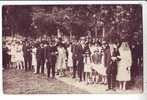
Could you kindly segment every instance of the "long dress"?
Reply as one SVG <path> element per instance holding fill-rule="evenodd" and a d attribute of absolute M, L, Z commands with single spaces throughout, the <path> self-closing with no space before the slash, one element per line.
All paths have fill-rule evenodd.
<path fill-rule="evenodd" d="M 24 62 L 23 52 L 22 49 L 22 45 L 18 45 L 17 48 L 17 61 L 20 62 Z"/>
<path fill-rule="evenodd" d="M 37 48 L 33 47 L 35 48 L 32 48 L 32 66 L 34 66 L 34 69 L 36 73 L 37 71 L 37 60 L 36 56 Z"/>
<path fill-rule="evenodd" d="M 58 69 L 66 69 L 66 59 L 67 59 L 66 55 L 66 51 L 64 47 L 57 47 L 58 54 L 57 58 L 56 67 Z"/>
<path fill-rule="evenodd" d="M 116 80 L 121 81 L 130 81 L 131 77 L 131 74 L 130 70 L 132 62 L 131 52 L 130 49 L 126 50 L 125 50 L 120 47 L 119 51 L 120 55 L 120 59 L 121 59 L 118 63 L 117 73 Z"/>
<path fill-rule="evenodd" d="M 69 67 L 73 67 L 73 62 L 72 55 L 73 55 L 71 51 L 71 47 L 70 45 L 67 49 L 68 53 L 68 57 L 67 66 Z"/>
<path fill-rule="evenodd" d="M 11 48 L 11 61 L 12 63 L 16 63 L 17 61 L 17 49 L 14 43 L 13 45 L 12 43 Z"/>

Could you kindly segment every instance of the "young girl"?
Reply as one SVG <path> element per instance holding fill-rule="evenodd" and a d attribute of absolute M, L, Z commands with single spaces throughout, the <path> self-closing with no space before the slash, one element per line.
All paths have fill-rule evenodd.
<path fill-rule="evenodd" d="M 17 69 L 23 69 L 24 65 L 23 67 L 24 61 L 23 55 L 22 46 L 20 42 L 17 42 Z"/>
<path fill-rule="evenodd" d="M 87 47 L 87 49 L 84 56 L 84 70 L 86 82 L 88 85 L 90 82 L 91 74 L 92 70 L 91 59 L 90 55 L 90 51 Z"/>

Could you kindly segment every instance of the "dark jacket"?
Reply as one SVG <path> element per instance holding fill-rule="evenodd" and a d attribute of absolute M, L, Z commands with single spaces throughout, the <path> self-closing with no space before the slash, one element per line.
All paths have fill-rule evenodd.
<path fill-rule="evenodd" d="M 107 67 L 109 66 L 111 61 L 111 57 L 110 48 L 108 46 L 104 51 L 104 66 Z"/>
<path fill-rule="evenodd" d="M 23 45 L 23 54 L 24 58 L 31 58 L 31 46 L 29 46 Z"/>
<path fill-rule="evenodd" d="M 118 50 L 114 50 L 112 54 L 112 57 L 116 57 L 116 60 L 111 60 L 111 61 L 108 68 L 107 69 L 106 73 L 109 74 L 115 74 L 116 76 L 117 72 L 117 64 L 121 59 L 118 58 L 119 55 L 120 57 L 120 55 Z"/>
<path fill-rule="evenodd" d="M 45 60 L 45 48 L 38 47 L 37 50 L 36 56 L 38 60 Z"/>
<path fill-rule="evenodd" d="M 49 64 L 50 63 L 55 63 L 56 61 L 56 57 L 57 47 L 55 46 L 51 47 L 49 45 L 46 49 L 46 58 Z"/>
<path fill-rule="evenodd" d="M 72 55 L 73 60 L 76 59 L 78 59 L 78 47 L 77 49 L 78 45 L 74 44 L 72 44 L 71 49 L 72 54 L 73 52 L 73 57 Z"/>

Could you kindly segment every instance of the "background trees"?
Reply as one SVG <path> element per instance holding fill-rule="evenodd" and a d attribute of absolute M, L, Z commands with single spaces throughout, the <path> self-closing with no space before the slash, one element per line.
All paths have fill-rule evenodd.
<path fill-rule="evenodd" d="M 56 35 L 57 33 L 57 29 L 61 29 L 59 30 L 65 35 L 72 35 L 70 34 L 77 36 L 77 37 L 82 36 L 91 35 L 89 36 L 103 37 L 106 39 L 125 38 L 125 39 L 130 37 L 134 39 L 135 40 L 142 40 L 143 35 L 142 28 L 142 9 L 141 5 L 54 5 L 46 6 L 48 5 L 42 6 L 37 5 L 31 6 L 18 5 L 16 6 L 10 5 L 8 6 L 3 6 L 3 35 L 12 35 L 19 34 L 27 37 L 30 36 L 39 36 L 44 34 L 49 35 Z"/>

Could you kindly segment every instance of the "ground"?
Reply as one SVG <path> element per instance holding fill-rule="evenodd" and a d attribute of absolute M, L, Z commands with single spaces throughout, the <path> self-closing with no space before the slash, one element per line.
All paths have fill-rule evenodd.
<path fill-rule="evenodd" d="M 31 72 L 32 71 L 26 72 L 22 70 L 10 69 L 8 70 L 4 70 L 3 73 L 3 90 L 5 94 L 78 94 L 101 93 L 141 93 L 142 91 L 143 90 L 139 87 L 137 87 L 141 85 L 137 85 L 132 87 L 126 91 L 120 91 L 118 90 L 114 92 L 115 91 L 110 91 L 106 92 L 105 90 L 107 87 L 107 85 L 97 84 L 92 85 L 88 85 L 84 82 L 80 82 L 76 79 L 73 79 L 69 77 L 56 77 L 56 79 L 49 79 L 45 76 L 47 75 L 39 74 L 33 74 L 35 73 Z M 140 81 L 138 81 L 139 83 L 137 84 L 140 84 Z"/>
<path fill-rule="evenodd" d="M 33 74 L 32 72 L 28 72 L 12 69 L 10 70 L 5 70 L 3 73 L 3 87 L 4 93 L 9 94 L 46 94 L 51 93 L 49 94 L 58 93 L 56 94 L 61 93 L 61 94 L 64 93 L 69 93 L 69 94 L 73 93 L 77 94 L 82 93 L 89 93 L 86 91 L 82 90 L 70 85 L 66 84 L 63 82 L 59 80 L 55 79 L 47 79 L 47 77 L 46 76 L 41 74 L 37 75 L 38 74 Z"/>

